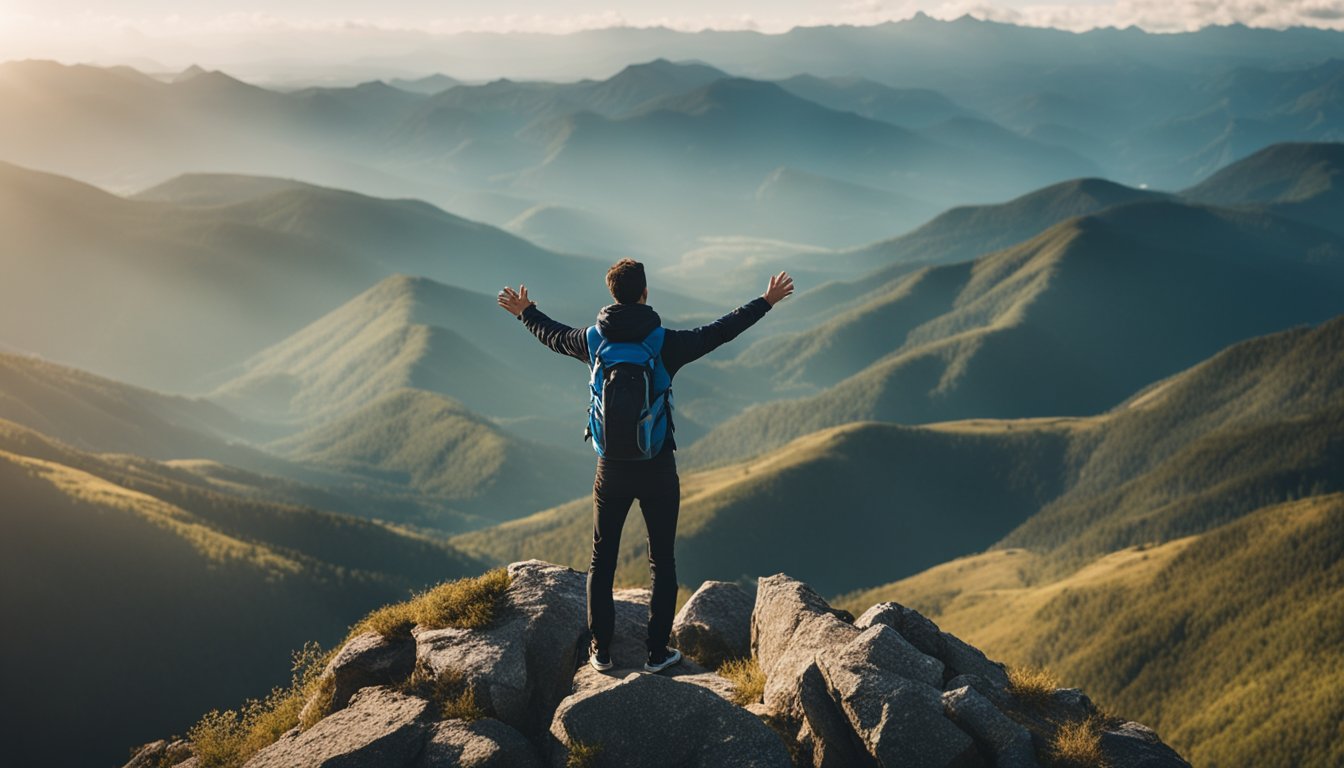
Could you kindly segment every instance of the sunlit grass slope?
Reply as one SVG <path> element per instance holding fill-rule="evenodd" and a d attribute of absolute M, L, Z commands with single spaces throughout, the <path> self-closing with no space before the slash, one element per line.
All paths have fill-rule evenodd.
<path fill-rule="evenodd" d="M 20 765 L 46 764 L 76 713 L 98 712 L 81 726 L 81 739 L 62 746 L 62 759 L 81 764 L 110 764 L 124 758 L 125 745 L 185 729 L 192 713 L 262 694 L 284 676 L 287 653 L 315 637 L 331 643 L 352 620 L 379 604 L 446 577 L 479 571 L 481 564 L 443 544 L 356 518 L 229 494 L 174 467 L 127 455 L 85 453 L 9 422 L 0 422 L 0 485 L 5 501 L 0 508 L 0 610 L 11 619 L 1 644 L 8 692 L 21 697 L 30 717 L 2 725 L 8 758 Z"/>
<path fill-rule="evenodd" d="M 1344 495 L 1335 493 L 1267 506 L 1199 534 L 1150 547 L 1132 547 L 1101 556 L 1058 578 L 1034 580 L 1024 577 L 1036 555 L 1017 549 L 999 550 L 948 563 L 899 582 L 844 598 L 841 603 L 856 613 L 876 601 L 897 600 L 926 612 L 947 629 L 1009 663 L 1047 666 L 1085 688 L 1100 704 L 1152 725 L 1195 766 L 1334 766 L 1344 760 L 1338 725 L 1344 718 L 1344 651 L 1338 642 L 1344 631 Z"/>

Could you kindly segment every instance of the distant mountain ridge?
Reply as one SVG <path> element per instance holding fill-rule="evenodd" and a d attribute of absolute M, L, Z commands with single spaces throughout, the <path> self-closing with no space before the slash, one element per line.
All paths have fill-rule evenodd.
<path fill-rule="evenodd" d="M 4 250 L 25 277 L 0 285 L 0 312 L 11 344 L 117 378 L 166 390 L 199 391 L 205 378 L 287 335 L 392 273 L 412 271 L 490 293 L 522 274 L 546 284 L 557 304 L 575 303 L 585 311 L 604 302 L 600 261 L 552 253 L 498 229 L 456 217 L 421 201 L 381 199 L 282 180 L 202 175 L 180 179 L 132 201 L 65 178 L 0 164 L 0 220 L 9 234 Z M 91 324 L 70 320 L 36 324 L 23 321 L 39 310 L 74 319 L 74 310 L 113 320 Z M 123 293 L 111 296 L 103 289 L 114 280 L 123 281 Z"/>

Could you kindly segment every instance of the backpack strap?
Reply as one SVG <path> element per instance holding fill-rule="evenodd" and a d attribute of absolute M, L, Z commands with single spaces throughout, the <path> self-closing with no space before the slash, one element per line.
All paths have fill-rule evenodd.
<path fill-rule="evenodd" d="M 602 335 L 597 325 L 593 325 L 588 328 L 586 332 L 586 338 L 590 368 L 596 366 L 597 356 L 601 346 L 605 343 L 605 339 Z"/>
<path fill-rule="evenodd" d="M 665 329 L 660 326 L 652 331 L 641 343 L 649 354 L 650 358 L 655 360 L 659 359 L 665 335 Z"/>

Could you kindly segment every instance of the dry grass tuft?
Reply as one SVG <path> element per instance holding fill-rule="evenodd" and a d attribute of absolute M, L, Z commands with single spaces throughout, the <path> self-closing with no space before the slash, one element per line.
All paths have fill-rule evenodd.
<path fill-rule="evenodd" d="M 188 737 L 200 768 L 235 768 L 242 765 L 259 751 L 272 744 L 285 732 L 299 724 L 300 714 L 306 701 L 319 690 L 322 671 L 331 654 L 322 652 L 316 643 L 310 643 L 295 653 L 291 683 L 288 688 L 276 688 L 262 700 L 248 700 L 239 710 L 211 711 L 189 730 Z"/>
<path fill-rule="evenodd" d="M 416 666 L 412 674 L 399 688 L 404 692 L 426 698 L 435 705 L 440 719 L 460 719 L 470 721 L 485 717 L 485 713 L 477 701 L 474 688 L 459 670 L 449 668 L 436 675 L 427 665 L 421 663 Z"/>
<path fill-rule="evenodd" d="M 1061 686 L 1059 679 L 1049 670 L 1043 667 L 1027 667 L 1013 666 L 1008 668 L 1009 691 L 1024 703 L 1043 705 L 1049 701 L 1054 691 Z"/>
<path fill-rule="evenodd" d="M 601 745 L 578 742 L 574 742 L 569 746 L 566 764 L 566 768 L 595 768 L 597 758 L 601 751 Z"/>
<path fill-rule="evenodd" d="M 717 673 L 734 684 L 733 701 L 741 706 L 762 701 L 766 678 L 755 656 L 745 659 L 734 659 L 726 661 L 718 668 Z"/>
<path fill-rule="evenodd" d="M 1050 768 L 1107 768 L 1101 749 L 1101 725 L 1095 717 L 1081 721 L 1077 721 L 1064 724 L 1057 730 L 1048 748 L 1047 762 Z"/>
<path fill-rule="evenodd" d="M 312 687 L 312 692 L 307 701 L 312 702 L 312 706 L 305 706 L 301 711 L 299 726 L 303 730 L 309 729 L 331 712 L 335 694 L 335 678 L 330 675 L 319 675 Z"/>
<path fill-rule="evenodd" d="M 449 627 L 465 629 L 483 628 L 493 620 L 500 602 L 510 583 L 508 572 L 502 568 L 489 571 L 479 576 L 460 579 L 441 584 L 404 602 L 385 606 L 373 612 L 355 627 L 352 634 L 364 631 L 374 631 L 386 637 L 405 636 L 416 626 L 432 629 Z"/>

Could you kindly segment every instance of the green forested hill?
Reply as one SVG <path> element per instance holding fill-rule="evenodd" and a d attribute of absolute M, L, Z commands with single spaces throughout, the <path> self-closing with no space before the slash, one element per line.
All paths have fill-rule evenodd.
<path fill-rule="evenodd" d="M 210 398 L 240 412 L 283 424 L 310 425 L 350 413 L 397 389 L 408 387 L 446 394 L 477 412 L 496 417 L 540 416 L 583 401 L 584 377 L 578 364 L 544 350 L 519 322 L 497 309 L 493 297 L 426 279 L 394 274 L 287 338 L 242 363 L 236 376 L 216 390 Z M 555 385 L 557 381 L 568 381 L 569 387 Z"/>
<path fill-rule="evenodd" d="M 695 465 L 714 464 L 775 446 L 814 430 L 865 418 L 914 424 L 974 417 L 1012 418 L 1051 415 L 1085 415 L 1107 409 L 1149 382 L 1185 368 L 1239 340 L 1306 322 L 1319 322 L 1344 310 L 1344 240 L 1321 229 L 1266 214 L 1159 201 L 1128 204 L 1058 224 L 1023 244 L 967 262 L 927 268 L 898 280 L 891 288 L 817 328 L 757 345 L 737 361 L 753 376 L 776 377 L 779 386 L 825 388 L 810 397 L 766 403 L 726 421 L 687 451 Z"/>
<path fill-rule="evenodd" d="M 1344 231 L 1344 178 L 1344 143 L 1284 143 L 1270 146 L 1224 168 L 1199 184 L 1184 191 L 1182 195 L 1193 200 L 1219 205 L 1237 205 L 1264 209 L 1339 232 Z"/>
<path fill-rule="evenodd" d="M 572 497 L 591 485 L 593 457 L 576 449 L 567 450 L 526 440 L 463 407 L 451 398 L 422 390 L 402 389 L 393 391 L 341 417 L 271 444 L 267 447 L 289 459 L 363 481 L 387 496 L 440 504 L 458 514 L 416 521 L 421 525 L 442 530 L 455 530 L 509 519 Z"/>

